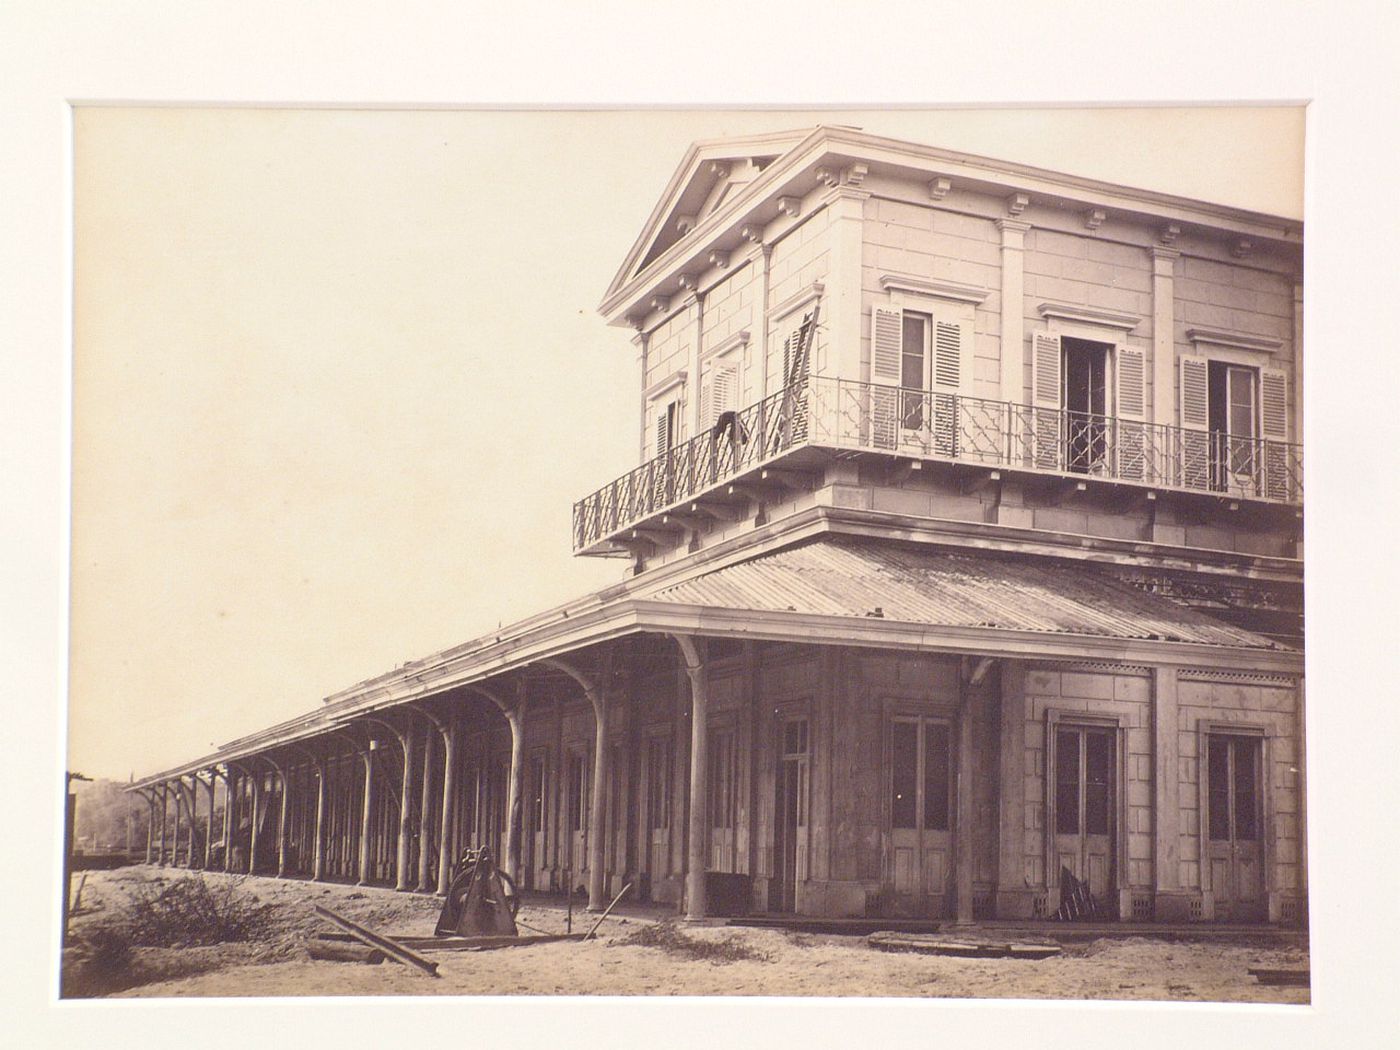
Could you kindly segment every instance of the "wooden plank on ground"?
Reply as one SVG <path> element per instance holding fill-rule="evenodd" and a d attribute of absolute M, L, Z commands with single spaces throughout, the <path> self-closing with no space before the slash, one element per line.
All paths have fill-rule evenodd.
<path fill-rule="evenodd" d="M 907 952 L 969 958 L 1016 958 L 1034 960 L 1047 958 L 1060 954 L 1060 946 L 1017 942 L 955 940 L 939 935 L 924 935 L 891 931 L 877 931 L 866 938 L 868 946 L 878 950 L 894 952 Z"/>
<path fill-rule="evenodd" d="M 1255 977 L 1259 984 L 1278 986 L 1310 986 L 1310 969 L 1281 969 L 1251 968 L 1246 972 Z"/>
<path fill-rule="evenodd" d="M 307 950 L 312 959 L 331 961 L 354 962 L 373 964 L 381 964 L 386 956 L 380 949 L 369 946 L 348 935 L 319 936 L 308 939 Z"/>
<path fill-rule="evenodd" d="M 388 957 L 405 965 L 412 966 L 433 977 L 438 977 L 437 969 L 438 964 L 426 959 L 391 938 L 375 932 L 336 913 L 320 904 L 316 904 L 313 909 L 317 915 L 339 927 L 359 940 L 383 952 Z"/>

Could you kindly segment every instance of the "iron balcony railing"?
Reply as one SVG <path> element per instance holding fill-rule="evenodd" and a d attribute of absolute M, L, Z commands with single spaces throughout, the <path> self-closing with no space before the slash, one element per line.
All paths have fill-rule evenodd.
<path fill-rule="evenodd" d="M 574 550 L 585 550 L 649 518 L 689 502 L 720 483 L 732 480 L 803 446 L 866 451 L 1059 475 L 1095 477 L 1119 482 L 1289 504 L 1302 504 L 1302 446 L 1274 440 L 1238 437 L 1168 425 L 929 391 L 813 376 L 740 411 L 725 414 L 713 428 L 652 459 L 576 503 L 573 514 Z"/>

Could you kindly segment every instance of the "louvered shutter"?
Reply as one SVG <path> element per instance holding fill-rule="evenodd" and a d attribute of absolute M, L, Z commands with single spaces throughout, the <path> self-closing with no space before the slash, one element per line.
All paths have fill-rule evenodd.
<path fill-rule="evenodd" d="M 702 376 L 699 390 L 700 406 L 700 424 L 703 432 L 712 428 L 718 413 L 715 404 L 714 390 L 715 376 L 715 368 L 709 367 Z"/>
<path fill-rule="evenodd" d="M 1209 362 L 1206 358 L 1182 355 L 1179 362 L 1179 405 L 1181 445 L 1181 471 L 1180 484 L 1184 487 L 1203 490 L 1210 489 L 1211 473 L 1211 443 L 1209 431 Z"/>
<path fill-rule="evenodd" d="M 1029 429 L 1031 442 L 1030 458 L 1034 466 L 1043 469 L 1057 470 L 1062 468 L 1062 357 L 1061 338 L 1057 333 L 1035 332 L 1032 336 L 1032 425 Z"/>
<path fill-rule="evenodd" d="M 1150 445 L 1146 416 L 1145 381 L 1145 353 L 1140 349 L 1119 344 L 1116 353 L 1116 435 L 1117 473 L 1119 477 L 1131 480 L 1144 480 L 1148 475 L 1147 459 Z"/>
<path fill-rule="evenodd" d="M 932 374 L 932 425 L 933 449 L 937 455 L 952 457 L 958 455 L 959 415 L 959 397 L 963 392 L 971 368 L 967 359 L 971 341 L 970 326 L 958 321 L 936 320 L 934 324 Z"/>
<path fill-rule="evenodd" d="M 711 382 L 712 388 L 711 393 L 715 421 L 724 412 L 738 410 L 738 368 L 736 364 L 729 363 L 712 370 Z"/>
<path fill-rule="evenodd" d="M 665 455 L 670 448 L 669 403 L 662 403 L 655 406 L 656 416 L 654 422 L 655 434 L 654 455 L 659 456 Z"/>
<path fill-rule="evenodd" d="M 876 449 L 893 449 L 897 446 L 899 426 L 898 390 L 901 380 L 901 357 L 903 333 L 903 312 L 901 308 L 878 305 L 871 308 L 871 442 Z"/>
<path fill-rule="evenodd" d="M 808 433 L 808 395 L 807 382 L 811 369 L 811 344 L 814 340 L 813 317 L 808 313 L 797 328 L 791 332 L 785 344 L 785 371 L 787 375 L 787 392 L 784 415 L 787 421 L 787 435 L 789 447 L 806 440 Z"/>
<path fill-rule="evenodd" d="M 1259 374 L 1260 434 L 1262 441 L 1265 476 L 1263 487 L 1264 494 L 1268 499 L 1287 500 L 1294 497 L 1295 484 L 1288 441 L 1287 378 L 1283 371 L 1275 369 L 1261 369 Z"/>

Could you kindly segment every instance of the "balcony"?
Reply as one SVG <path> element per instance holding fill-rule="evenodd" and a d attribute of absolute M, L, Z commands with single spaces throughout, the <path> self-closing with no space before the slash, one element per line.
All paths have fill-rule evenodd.
<path fill-rule="evenodd" d="M 606 553 L 624 532 L 683 508 L 726 483 L 737 482 L 801 448 L 864 452 L 1069 478 L 1091 478 L 1128 485 L 1295 506 L 1302 504 L 1302 454 L 1300 445 L 986 399 L 814 376 L 737 412 L 726 413 L 715 427 L 648 461 L 573 505 L 573 542 L 575 553 Z"/>

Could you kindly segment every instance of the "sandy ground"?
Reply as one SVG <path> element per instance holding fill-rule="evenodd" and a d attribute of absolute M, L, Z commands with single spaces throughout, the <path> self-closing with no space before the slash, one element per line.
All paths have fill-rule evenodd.
<path fill-rule="evenodd" d="M 312 961 L 302 945 L 308 934 L 330 928 L 310 911 L 317 901 L 382 933 L 430 936 L 441 905 L 437 898 L 387 890 L 258 878 L 242 880 L 242 887 L 276 907 L 280 933 L 269 942 L 188 949 L 135 949 L 141 970 L 165 977 L 115 994 L 130 997 L 205 997 L 315 995 L 669 995 L 880 996 L 1091 999 L 1308 1003 L 1308 988 L 1260 986 L 1247 972 L 1250 967 L 1306 968 L 1307 948 L 1167 942 L 1143 938 L 1105 939 L 1067 947 L 1061 956 L 1047 960 L 969 959 L 887 953 L 870 949 L 861 937 L 824 936 L 757 928 L 684 927 L 685 936 L 743 946 L 762 957 L 733 961 L 694 960 L 662 949 L 623 943 L 664 912 L 635 906 L 606 921 L 595 941 L 547 943 L 486 952 L 433 952 L 440 978 L 389 962 L 378 965 Z M 169 879 L 185 874 L 139 867 L 89 874 L 83 903 L 98 903 L 98 910 L 74 920 L 74 933 L 121 903 L 124 891 L 142 880 Z M 551 901 L 526 901 L 518 921 L 541 932 L 564 932 L 564 904 Z M 575 932 L 594 918 L 574 912 Z"/>

